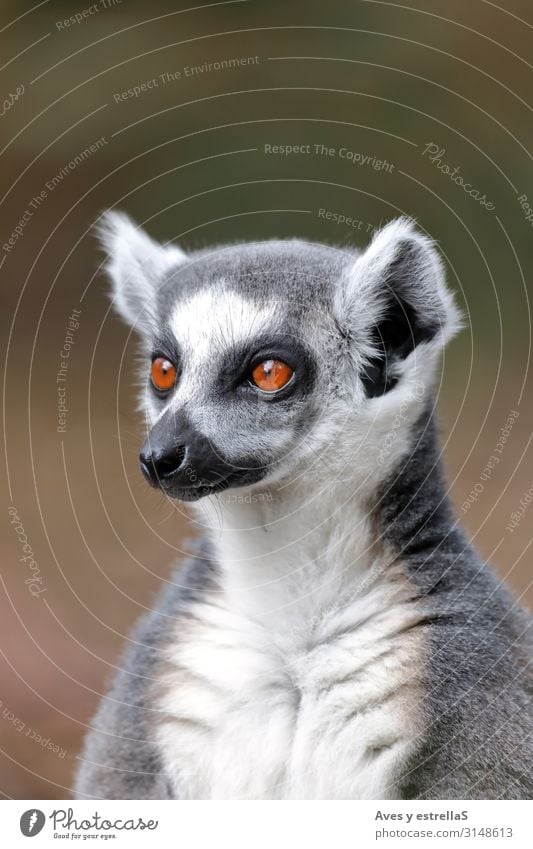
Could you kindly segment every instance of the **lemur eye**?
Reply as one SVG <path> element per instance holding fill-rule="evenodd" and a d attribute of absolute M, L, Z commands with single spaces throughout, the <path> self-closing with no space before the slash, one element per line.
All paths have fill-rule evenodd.
<path fill-rule="evenodd" d="M 169 360 L 163 357 L 157 357 L 152 361 L 151 370 L 151 381 L 156 390 L 160 392 L 169 392 L 175 385 L 177 377 L 177 369 Z"/>
<path fill-rule="evenodd" d="M 266 392 L 275 392 L 281 389 L 289 383 L 294 373 L 293 369 L 283 361 L 279 360 L 270 359 L 262 362 L 253 369 L 252 376 L 252 380 L 257 387 Z"/>

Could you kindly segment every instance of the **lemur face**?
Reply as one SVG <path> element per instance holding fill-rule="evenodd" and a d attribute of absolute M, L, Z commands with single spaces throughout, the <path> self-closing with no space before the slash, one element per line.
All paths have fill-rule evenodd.
<path fill-rule="evenodd" d="M 177 248 L 157 245 L 124 216 L 110 212 L 101 231 L 108 254 L 116 304 L 121 315 L 141 333 L 145 352 L 143 404 L 151 428 L 140 456 L 141 468 L 149 482 L 171 497 L 191 501 L 235 487 L 250 486 L 300 475 L 307 465 L 326 461 L 332 445 L 336 451 L 354 421 L 362 421 L 385 396 L 393 396 L 418 369 L 413 356 L 423 348 L 424 370 L 454 326 L 457 313 L 443 283 L 439 261 L 430 242 L 416 232 L 409 222 L 399 220 L 383 230 L 363 255 L 300 241 L 279 241 L 227 246 L 187 256 Z"/>

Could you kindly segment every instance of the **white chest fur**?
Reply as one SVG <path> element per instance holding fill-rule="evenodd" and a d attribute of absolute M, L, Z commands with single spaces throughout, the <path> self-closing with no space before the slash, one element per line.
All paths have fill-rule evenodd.
<path fill-rule="evenodd" d="M 328 609 L 305 629 L 291 625 L 288 614 L 277 631 L 227 607 L 225 596 L 217 594 L 194 606 L 189 615 L 177 625 L 175 643 L 168 647 L 168 660 L 160 683 L 157 708 L 162 711 L 157 733 L 165 769 L 178 798 L 241 799 L 375 799 L 398 798 L 397 776 L 417 741 L 420 730 L 420 707 L 422 658 L 421 615 L 409 600 L 405 581 L 398 565 L 386 571 L 375 564 L 351 602 Z"/>

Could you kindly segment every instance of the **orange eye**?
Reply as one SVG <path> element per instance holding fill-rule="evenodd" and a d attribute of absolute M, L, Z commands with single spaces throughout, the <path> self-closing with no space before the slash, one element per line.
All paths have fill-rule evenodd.
<path fill-rule="evenodd" d="M 152 361 L 151 370 L 151 379 L 154 386 L 159 392 L 167 392 L 173 388 L 176 382 L 177 376 L 177 369 L 170 361 L 163 357 L 158 357 Z"/>
<path fill-rule="evenodd" d="M 253 381 L 257 387 L 266 392 L 275 392 L 281 389 L 289 383 L 294 373 L 293 369 L 283 361 L 270 359 L 264 361 L 255 367 L 252 373 L 252 377 Z"/>

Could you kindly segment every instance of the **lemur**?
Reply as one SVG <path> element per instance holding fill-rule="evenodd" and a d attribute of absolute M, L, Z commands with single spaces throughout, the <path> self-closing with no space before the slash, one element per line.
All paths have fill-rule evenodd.
<path fill-rule="evenodd" d="M 443 474 L 434 412 L 440 353 L 462 323 L 435 245 L 408 219 L 394 220 L 378 232 L 363 252 L 292 239 L 224 245 L 187 254 L 173 244 L 159 245 L 122 213 L 110 212 L 101 228 L 115 307 L 140 335 L 144 362 L 142 409 L 151 427 L 139 458 L 143 475 L 167 498 L 188 502 L 205 536 L 131 636 L 120 670 L 100 706 L 85 743 L 75 789 L 78 798 L 141 799 L 533 799 L 532 619 L 474 550 L 452 511 Z"/>

